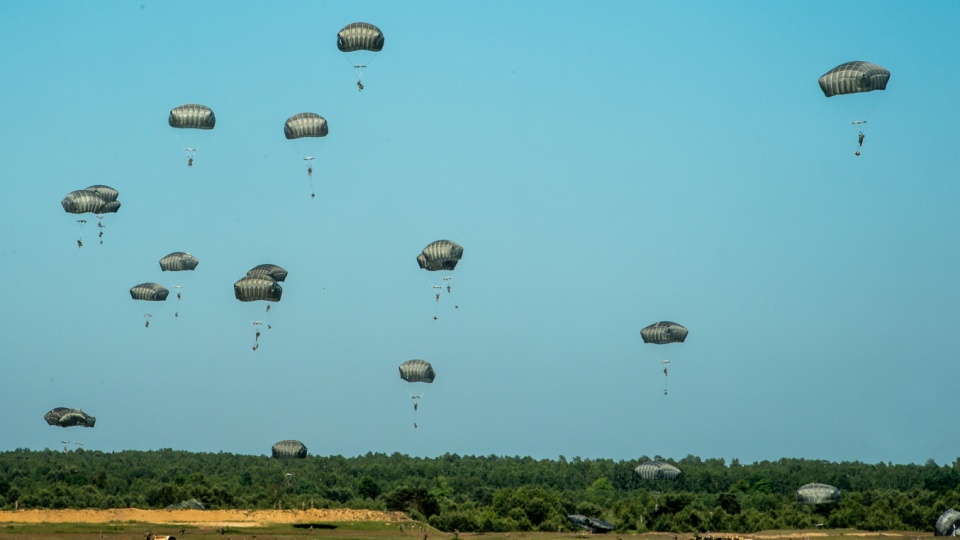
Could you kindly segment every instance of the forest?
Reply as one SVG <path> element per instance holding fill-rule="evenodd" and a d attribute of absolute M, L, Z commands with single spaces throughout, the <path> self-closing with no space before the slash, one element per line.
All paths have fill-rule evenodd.
<path fill-rule="evenodd" d="M 812 528 L 933 531 L 937 517 L 947 509 L 960 507 L 960 458 L 950 465 L 838 462 L 802 459 L 783 459 L 742 465 L 738 460 L 704 459 L 693 456 L 668 461 L 683 472 L 671 480 L 645 480 L 633 470 L 648 457 L 627 461 L 576 458 L 540 459 L 525 457 L 444 455 L 432 458 L 372 453 L 356 457 L 311 456 L 298 460 L 222 453 L 197 453 L 173 450 L 106 452 L 78 450 L 67 452 L 19 449 L 0 453 L 0 508 L 7 510 L 34 508 L 163 508 L 196 498 L 208 509 L 323 508 L 353 508 L 399 511 L 443 531 L 485 532 L 570 530 L 568 514 L 582 514 L 611 522 L 618 532 L 690 532 L 725 531 L 744 533 L 763 530 Z M 836 504 L 812 505 L 798 503 L 795 491 L 807 483 L 824 483 L 840 488 L 842 496 Z"/>

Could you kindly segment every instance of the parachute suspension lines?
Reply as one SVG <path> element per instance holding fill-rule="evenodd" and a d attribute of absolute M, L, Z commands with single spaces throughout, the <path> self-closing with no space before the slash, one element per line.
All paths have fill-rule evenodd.
<path fill-rule="evenodd" d="M 664 359 L 659 361 L 663 366 L 663 374 L 665 378 L 665 384 L 663 392 L 665 396 L 668 395 L 668 389 L 666 380 L 668 376 L 668 365 L 670 364 L 670 360 Z"/>
<path fill-rule="evenodd" d="M 79 225 L 80 233 L 77 242 L 78 249 L 82 249 L 83 245 L 82 238 L 83 227 L 87 222 L 87 220 L 83 219 L 78 219 L 76 220 Z"/>

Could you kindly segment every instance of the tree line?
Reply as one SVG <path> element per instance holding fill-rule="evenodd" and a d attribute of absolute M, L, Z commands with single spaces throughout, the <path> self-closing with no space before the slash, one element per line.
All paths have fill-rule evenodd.
<path fill-rule="evenodd" d="M 752 532 L 777 529 L 835 528 L 932 531 L 938 516 L 949 508 L 960 508 L 960 458 L 950 465 L 842 462 L 796 459 L 744 463 L 691 456 L 672 461 L 683 473 L 674 480 L 643 480 L 633 469 L 647 457 L 632 461 L 575 458 L 539 459 L 524 457 L 445 455 L 429 458 L 371 453 L 358 457 L 324 456 L 280 460 L 262 456 L 168 450 L 108 452 L 78 450 L 71 452 L 17 450 L 0 453 L 0 509 L 31 508 L 162 508 L 195 498 L 211 509 L 342 508 L 402 511 L 443 531 L 484 532 L 570 530 L 567 514 L 581 514 L 612 522 L 618 532 Z M 798 487 L 813 482 L 830 484 L 842 490 L 841 502 L 830 505 L 802 505 L 795 500 Z"/>

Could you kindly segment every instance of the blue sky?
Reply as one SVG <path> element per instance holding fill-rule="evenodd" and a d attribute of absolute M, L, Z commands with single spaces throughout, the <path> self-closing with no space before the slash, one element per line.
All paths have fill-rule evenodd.
<path fill-rule="evenodd" d="M 951 463 L 960 453 L 954 418 L 960 314 L 956 138 L 960 5 L 954 2 L 462 2 L 143 2 L 10 2 L 0 5 L 0 94 L 5 104 L 0 171 L 11 203 L 0 217 L 2 404 L 7 422 L 0 449 L 60 447 L 65 438 L 103 451 L 164 448 L 263 455 L 278 439 L 299 439 L 316 455 L 381 452 L 635 459 L 645 455 L 739 458 L 742 462 L 789 457 L 838 460 Z M 250 350 L 259 308 L 235 301 L 231 284 L 261 262 L 279 264 L 291 272 L 257 351 Z M 103 246 L 88 222 L 77 250 L 78 225 L 58 204 L 63 195 L 95 183 L 118 188 L 123 208 L 107 218 Z M 825 99 L 816 82 L 822 73 L 851 59 L 876 62 L 893 72 L 887 91 Z M 387 41 L 362 76 L 366 90 L 357 92 L 355 71 L 335 46 L 336 31 L 355 20 L 379 25 Z M 422 248 L 436 239 L 452 239 L 466 249 L 452 279 L 457 310 L 445 295 L 435 312 L 432 277 L 414 261 Z M 330 134 L 313 146 L 315 199 L 311 199 L 300 148 L 281 136 L 284 119 L 299 112 L 316 112 L 329 120 Z M 127 289 L 148 281 L 183 286 L 184 300 L 157 306 L 149 329 Z M 429 360 L 438 373 L 415 414 L 396 366 L 414 357 Z M 189 133 L 167 126 L 168 110 L 184 103 L 205 103 L 217 113 L 214 131 Z M 658 320 L 678 321 L 691 331 L 681 345 L 643 345 L 638 330 Z M 94 429 L 49 428 L 41 416 L 55 406 L 79 407 L 99 418 Z M 193 273 L 161 273 L 157 261 L 172 251 L 189 251 L 201 260 Z M 856 157 L 856 119 L 867 119 L 863 155 Z M 187 169 L 183 145 L 199 144 L 195 166 Z M 660 372 L 662 359 L 671 359 L 669 379 Z"/>

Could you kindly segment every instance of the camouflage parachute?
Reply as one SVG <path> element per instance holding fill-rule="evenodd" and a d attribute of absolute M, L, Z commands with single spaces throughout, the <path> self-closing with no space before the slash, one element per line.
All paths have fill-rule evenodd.
<path fill-rule="evenodd" d="M 640 333 L 644 343 L 663 344 L 676 343 L 680 343 L 684 342 L 688 334 L 688 330 L 684 327 L 676 323 L 668 321 L 662 321 L 653 324 L 641 329 Z"/>
<path fill-rule="evenodd" d="M 819 483 L 811 483 L 803 486 L 798 489 L 796 493 L 797 502 L 805 504 L 829 504 L 839 502 L 841 495 L 841 491 L 837 488 L 830 485 Z"/>
<path fill-rule="evenodd" d="M 173 252 L 160 259 L 159 263 L 162 271 L 184 271 L 193 270 L 198 266 L 199 262 L 197 258 L 190 254 L 185 252 Z"/>
<path fill-rule="evenodd" d="M 248 271 L 246 275 L 249 277 L 262 276 L 266 276 L 271 278 L 278 282 L 283 282 L 289 273 L 282 267 L 272 264 L 261 264 Z"/>
<path fill-rule="evenodd" d="M 151 301 L 165 301 L 169 294 L 169 290 L 160 284 L 154 283 L 142 283 L 131 288 L 130 291 L 131 296 L 134 300 Z"/>
<path fill-rule="evenodd" d="M 942 514 L 938 518 L 935 525 L 935 536 L 960 536 L 960 513 L 952 508 L 947 510 Z"/>
<path fill-rule="evenodd" d="M 825 96 L 829 98 L 835 95 L 839 95 L 885 90 L 891 74 L 887 69 L 872 63 L 861 61 L 852 61 L 840 65 L 832 69 L 820 77 L 818 82 Z"/>
<path fill-rule="evenodd" d="M 657 460 L 652 460 L 640 464 L 635 468 L 635 472 L 642 478 L 646 480 L 673 480 L 681 474 L 681 470 L 671 464 Z"/>
<path fill-rule="evenodd" d="M 431 243 L 424 248 L 421 254 L 417 256 L 417 261 L 420 268 L 430 271 L 447 270 L 454 270 L 463 255 L 463 247 L 455 242 L 448 240 L 439 240 Z"/>
<path fill-rule="evenodd" d="M 186 104 L 172 109 L 169 114 L 168 122 L 171 127 L 184 129 L 188 128 L 208 130 L 215 128 L 216 120 L 214 113 L 209 107 L 199 104 Z"/>
<path fill-rule="evenodd" d="M 70 193 L 62 199 L 61 204 L 65 211 L 72 214 L 81 214 L 85 213 L 102 214 L 104 208 L 107 203 L 94 191 L 88 190 L 78 190 Z"/>
<path fill-rule="evenodd" d="M 95 426 L 96 418 L 85 413 L 81 410 L 64 407 L 58 407 L 53 409 L 44 415 L 44 420 L 51 426 L 68 427 L 72 427 L 76 426 L 93 428 Z"/>
<path fill-rule="evenodd" d="M 566 516 L 573 526 L 579 527 L 592 533 L 605 533 L 613 531 L 614 527 L 612 523 L 595 518 L 593 518 L 578 514 L 575 514 Z"/>
<path fill-rule="evenodd" d="M 399 367 L 400 377 L 407 382 L 415 382 L 432 383 L 437 375 L 430 363 L 419 359 L 414 359 L 402 363 Z"/>
<path fill-rule="evenodd" d="M 307 137 L 325 137 L 328 133 L 328 124 L 325 118 L 315 113 L 306 112 L 294 115 L 287 119 L 284 125 L 284 132 L 285 138 L 289 140 Z"/>
<path fill-rule="evenodd" d="M 340 30 L 337 35 L 337 43 L 338 49 L 342 52 L 350 52 L 364 50 L 375 52 L 381 51 L 384 45 L 384 37 L 380 29 L 373 25 L 365 22 L 356 22 L 347 25 Z"/>
<path fill-rule="evenodd" d="M 286 458 L 297 458 L 299 459 L 306 458 L 308 451 L 306 446 L 302 442 L 295 440 L 283 440 L 276 443 L 272 446 L 272 457 L 277 459 Z"/>
<path fill-rule="evenodd" d="M 243 302 L 262 301 L 266 301 L 275 302 L 280 301 L 282 294 L 282 288 L 275 279 L 267 275 L 258 275 L 254 276 L 247 276 L 234 283 L 234 290 L 236 299 Z"/>

